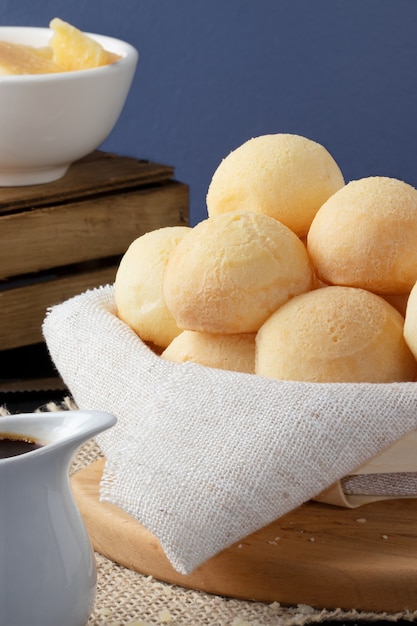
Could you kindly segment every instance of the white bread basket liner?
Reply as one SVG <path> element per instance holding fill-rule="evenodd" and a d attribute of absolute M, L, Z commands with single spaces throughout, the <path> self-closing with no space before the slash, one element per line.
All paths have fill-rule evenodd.
<path fill-rule="evenodd" d="M 367 462 L 381 474 L 411 480 L 412 487 L 395 497 L 417 496 L 413 481 L 416 475 L 417 383 L 365 384 L 283 382 L 258 376 L 207 368 L 193 363 L 177 364 L 164 361 L 154 353 L 116 316 L 112 285 L 108 285 L 83 293 L 49 309 L 43 323 L 43 332 L 52 360 L 79 408 L 109 411 L 117 417 L 117 425 L 96 438 L 107 460 L 100 487 L 102 500 L 111 502 L 129 513 L 158 538 L 170 562 L 179 573 L 188 574 L 214 555 L 330 488 L 329 501 L 346 506 L 354 506 L 390 495 L 381 494 L 352 501 L 341 490 L 341 480 L 367 467 Z"/>

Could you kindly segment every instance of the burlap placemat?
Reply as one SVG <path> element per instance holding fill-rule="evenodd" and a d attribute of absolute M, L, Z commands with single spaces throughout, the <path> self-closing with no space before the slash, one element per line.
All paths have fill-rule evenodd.
<path fill-rule="evenodd" d="M 281 606 L 279 602 L 269 603 L 252 602 L 217 596 L 168 584 L 125 568 L 95 552 L 97 567 L 97 591 L 93 611 L 88 622 L 88 626 L 148 626 L 168 624 L 172 626 L 301 626 L 309 624 L 330 622 L 349 623 L 353 624 L 359 621 L 372 623 L 383 622 L 417 622 L 417 611 L 413 612 L 406 611 L 395 614 L 337 610 L 316 610 L 309 606 L 300 604 L 292 607 Z M 102 457 L 102 453 L 96 441 L 91 439 L 79 449 L 74 457 L 70 471 L 72 475 Z M 52 411 L 77 409 L 71 398 L 66 398 L 62 404 L 51 403 L 39 409 Z M 7 415 L 7 407 L 0 407 L 0 415 Z"/>
<path fill-rule="evenodd" d="M 333 621 L 344 623 L 353 623 L 366 620 L 372 623 L 381 621 L 396 622 L 403 620 L 411 622 L 417 621 L 417 612 L 403 612 L 395 614 L 334 610 L 316 610 L 309 606 L 299 605 L 292 607 L 281 606 L 279 602 L 265 603 L 246 601 L 212 595 L 168 584 L 125 568 L 96 553 L 98 582 L 96 598 L 93 612 L 88 622 L 88 626 L 146 626 L 166 624 L 173 626 L 296 626 Z M 71 468 L 72 474 L 87 466 L 103 456 L 96 440 L 91 440 L 81 447 L 74 458 Z M 68 397 L 62 405 L 50 404 L 45 408 L 49 410 L 64 410 L 77 408 L 72 400 Z"/>

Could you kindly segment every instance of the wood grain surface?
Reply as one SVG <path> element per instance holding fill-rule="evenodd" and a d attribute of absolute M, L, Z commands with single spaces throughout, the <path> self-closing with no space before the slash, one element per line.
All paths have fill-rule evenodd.
<path fill-rule="evenodd" d="M 228 548 L 205 563 L 188 576 L 181 575 L 170 565 L 157 538 L 129 515 L 114 505 L 99 500 L 99 486 L 105 460 L 99 460 L 72 476 L 73 493 L 84 520 L 95 550 L 113 561 L 130 569 L 166 582 L 223 596 L 267 602 L 277 601 L 284 605 L 306 604 L 318 608 L 393 612 L 417 609 L 417 500 L 394 500 L 369 504 L 358 509 L 346 509 L 315 502 L 308 502 L 280 519 Z"/>
<path fill-rule="evenodd" d="M 73 163 L 64 177 L 56 181 L 39 185 L 33 185 L 18 187 L 3 187 L 0 196 L 0 215 L 7 215 L 30 208 L 56 204 L 61 204 L 70 200 L 83 199 L 105 193 L 141 187 L 172 179 L 174 167 L 148 161 L 96 150 L 82 159 Z"/>
<path fill-rule="evenodd" d="M 88 289 L 113 282 L 121 258 L 133 240 L 147 232 L 163 227 L 188 224 L 189 189 L 186 184 L 173 180 L 173 167 L 99 151 L 73 164 L 63 178 L 52 183 L 23 187 L 3 188 L 0 199 L 0 305 L 3 316 L 0 332 L 0 351 L 28 345 L 42 341 L 41 325 L 48 308 Z"/>
<path fill-rule="evenodd" d="M 40 280 L 36 277 L 27 281 L 17 288 L 0 290 L 0 306 L 4 317 L 0 326 L 0 341 L 1 351 L 38 343 L 43 341 L 42 326 L 48 307 L 58 304 L 71 297 L 98 286 L 113 283 L 119 264 L 115 264 L 67 275 L 52 275 L 45 280 Z"/>

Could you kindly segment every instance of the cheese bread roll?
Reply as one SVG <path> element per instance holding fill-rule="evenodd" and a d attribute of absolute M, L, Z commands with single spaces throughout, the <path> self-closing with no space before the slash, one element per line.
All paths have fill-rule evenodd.
<path fill-rule="evenodd" d="M 254 211 L 273 217 L 287 226 L 301 237 L 307 233 L 312 220 L 319 207 L 334 193 L 344 185 L 344 179 L 339 167 L 329 152 L 320 144 L 299 135 L 278 133 L 259 136 L 248 140 L 223 159 L 214 173 L 210 183 L 206 199 L 209 217 L 230 211 Z"/>
<path fill-rule="evenodd" d="M 399 312 L 381 297 L 365 290 L 348 287 L 330 286 L 297 296 L 274 313 L 259 330 L 256 339 L 256 373 L 263 376 L 286 380 L 317 382 L 356 382 L 385 383 L 416 380 L 417 363 L 403 337 L 404 319 Z"/>
<path fill-rule="evenodd" d="M 306 249 L 300 239 L 288 228 L 274 219 L 261 214 L 233 212 L 209 218 L 199 223 L 183 238 L 173 252 L 166 268 L 163 284 L 165 300 L 170 311 L 180 329 L 223 334 L 254 333 L 276 309 L 295 295 L 311 289 L 313 282 L 313 273 Z"/>
<path fill-rule="evenodd" d="M 369 177 L 350 182 L 331 197 L 318 211 L 311 225 L 307 239 L 307 248 L 319 278 L 328 284 L 358 287 L 380 294 L 395 295 L 408 294 L 417 280 L 417 190 L 410 185 L 397 179 L 386 177 Z"/>
<path fill-rule="evenodd" d="M 191 229 L 185 226 L 177 226 L 158 229 L 144 234 L 132 242 L 122 258 L 117 271 L 114 285 L 115 301 L 118 317 L 132 328 L 143 340 L 164 348 L 181 332 L 166 305 L 162 288 L 164 272 L 171 253 L 178 243 Z"/>
<path fill-rule="evenodd" d="M 194 331 L 182 331 L 161 354 L 161 358 L 178 363 L 189 362 L 194 362 L 208 367 L 254 374 L 255 370 L 255 334 L 240 334 L 226 335 L 206 333 Z"/>

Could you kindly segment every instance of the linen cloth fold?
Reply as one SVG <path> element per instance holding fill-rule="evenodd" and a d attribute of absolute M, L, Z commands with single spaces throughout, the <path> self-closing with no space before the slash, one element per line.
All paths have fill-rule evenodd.
<path fill-rule="evenodd" d="M 83 293 L 49 309 L 43 323 L 42 329 L 51 358 L 79 408 L 104 410 L 117 416 L 117 425 L 96 438 L 107 460 L 100 488 L 101 498 L 125 510 L 156 536 L 174 568 L 181 573 L 188 574 L 211 557 L 317 495 L 417 427 L 417 383 L 370 384 L 284 382 L 252 375 L 208 368 L 192 363 L 177 364 L 162 360 L 125 324 L 117 318 L 112 284 Z"/>

